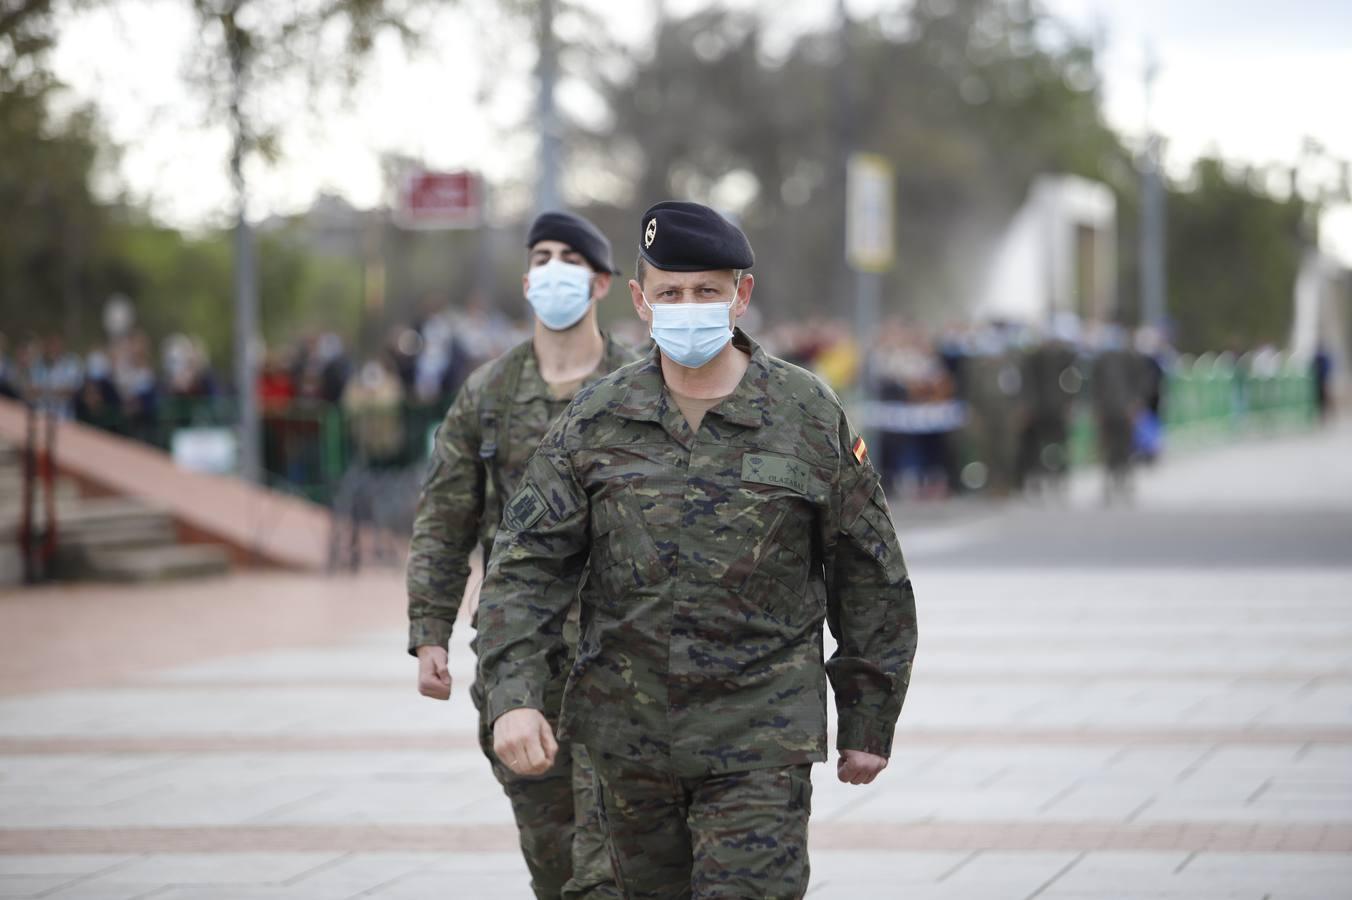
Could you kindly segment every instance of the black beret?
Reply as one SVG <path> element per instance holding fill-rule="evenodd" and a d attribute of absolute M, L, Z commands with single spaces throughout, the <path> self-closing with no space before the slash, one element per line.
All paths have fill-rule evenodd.
<path fill-rule="evenodd" d="M 574 214 L 558 211 L 541 213 L 533 222 L 529 231 L 526 245 L 528 249 L 543 240 L 555 240 L 566 244 L 583 256 L 595 271 L 619 274 L 620 270 L 613 265 L 610 243 L 597 227 L 587 220 Z"/>
<path fill-rule="evenodd" d="M 731 269 L 750 269 L 754 264 L 754 255 L 749 242 L 741 230 L 713 209 L 696 203 L 677 201 L 665 201 L 652 206 L 641 219 L 640 254 L 645 261 L 659 269 L 671 271 L 701 271 Z"/>

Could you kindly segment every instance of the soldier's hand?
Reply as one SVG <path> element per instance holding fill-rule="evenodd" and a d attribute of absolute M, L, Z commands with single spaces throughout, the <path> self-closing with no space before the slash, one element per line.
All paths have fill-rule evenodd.
<path fill-rule="evenodd" d="M 529 708 L 518 708 L 504 713 L 493 723 L 494 753 L 502 762 L 519 775 L 541 775 L 548 771 L 554 764 L 558 746 L 549 723 L 540 711 Z"/>
<path fill-rule="evenodd" d="M 887 758 L 862 751 L 846 749 L 841 750 L 837 765 L 838 778 L 842 782 L 856 785 L 872 783 L 877 776 L 888 764 Z"/>
<path fill-rule="evenodd" d="M 451 688 L 451 679 L 448 669 L 448 654 L 447 649 L 439 646 L 422 646 L 417 648 L 418 668 L 418 690 L 421 695 L 434 699 L 449 700 Z"/>

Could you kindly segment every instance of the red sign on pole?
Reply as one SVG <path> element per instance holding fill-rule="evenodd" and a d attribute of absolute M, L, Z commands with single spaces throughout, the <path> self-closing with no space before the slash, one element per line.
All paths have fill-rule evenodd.
<path fill-rule="evenodd" d="M 440 172 L 417 170 L 406 176 L 401 186 L 395 217 L 396 224 L 407 229 L 457 229 L 474 228 L 479 225 L 482 211 L 482 187 L 479 175 L 468 171 Z"/>

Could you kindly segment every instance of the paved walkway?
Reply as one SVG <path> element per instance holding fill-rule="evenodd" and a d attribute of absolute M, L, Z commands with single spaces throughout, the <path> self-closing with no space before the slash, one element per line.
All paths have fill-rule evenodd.
<path fill-rule="evenodd" d="M 1352 433 L 1346 430 L 1197 454 L 1147 474 L 1134 510 L 1097 510 L 1093 483 L 1078 481 L 1067 510 L 1016 504 L 997 513 L 904 533 L 921 607 L 921 653 L 891 768 L 870 788 L 839 785 L 824 766 L 815 771 L 812 898 L 996 899 L 1324 900 L 1352 896 L 1352 465 Z M 476 748 L 466 690 L 472 666 L 463 630 L 453 646 L 454 699 L 442 705 L 415 696 L 412 661 L 403 655 L 401 577 L 377 572 L 355 579 L 263 574 L 152 588 L 52 588 L 0 595 L 0 897 L 286 900 L 530 897 L 507 806 Z"/>

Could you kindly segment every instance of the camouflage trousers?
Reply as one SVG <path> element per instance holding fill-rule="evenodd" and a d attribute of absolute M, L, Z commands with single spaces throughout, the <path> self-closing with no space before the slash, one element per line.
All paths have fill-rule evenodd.
<path fill-rule="evenodd" d="M 605 839 L 596 787 L 596 778 L 584 747 L 561 743 L 553 769 L 541 776 L 522 776 L 513 772 L 494 755 L 491 723 L 487 721 L 482 695 L 476 682 L 472 693 L 480 718 L 480 745 L 512 806 L 519 835 L 521 849 L 531 875 L 531 886 L 538 900 L 620 900 Z"/>
<path fill-rule="evenodd" d="M 621 760 L 593 748 L 591 754 L 601 786 L 603 815 L 620 889 L 627 900 L 705 900 L 735 898 L 803 898 L 809 884 L 807 832 L 811 797 L 810 765 L 802 765 L 713 774 L 695 778 L 678 777 L 631 761 Z"/>

